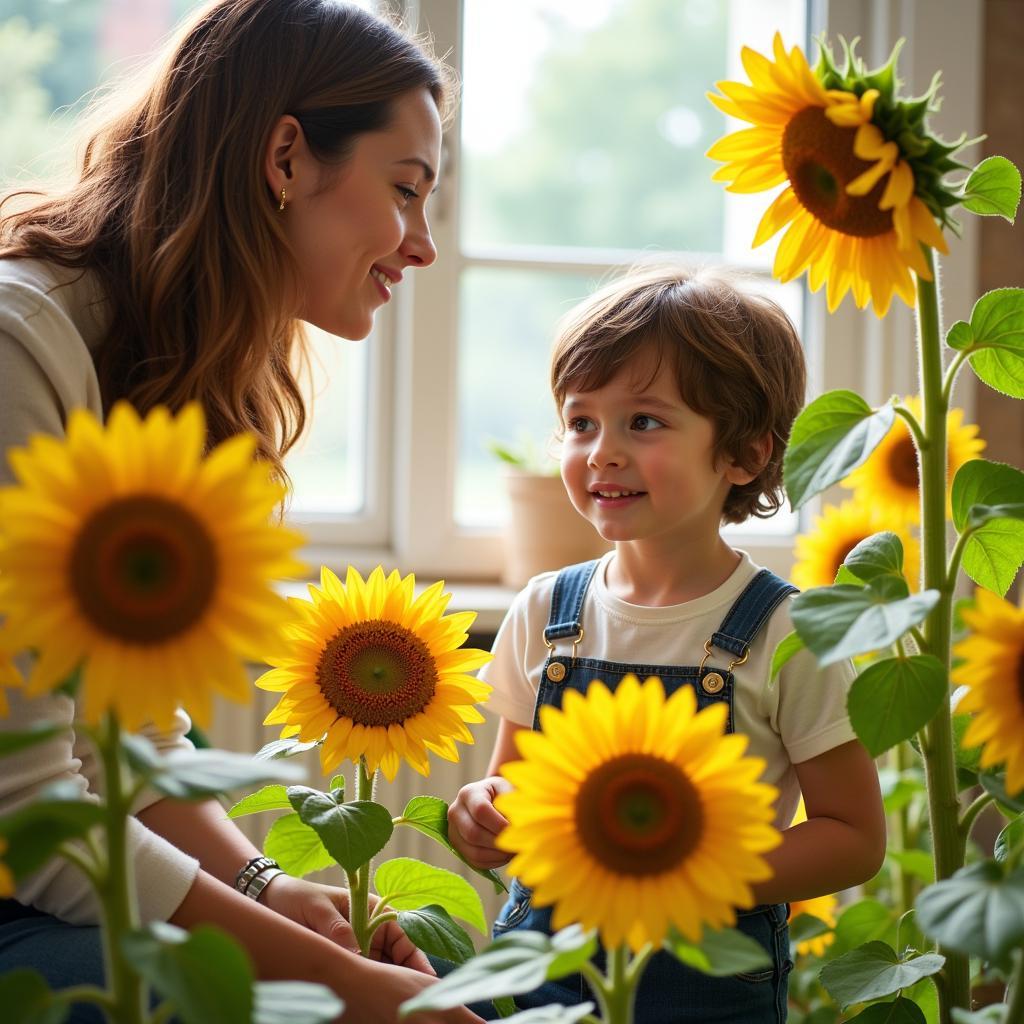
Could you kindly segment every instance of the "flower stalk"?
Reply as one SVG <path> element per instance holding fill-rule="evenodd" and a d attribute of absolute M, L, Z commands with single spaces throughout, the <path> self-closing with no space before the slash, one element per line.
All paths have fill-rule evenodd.
<path fill-rule="evenodd" d="M 383 917 L 371 922 L 369 915 L 369 873 L 370 863 L 366 862 L 348 874 L 350 908 L 350 922 L 363 956 L 368 956 L 373 932 L 377 926 L 383 923 Z M 372 800 L 373 782 L 367 768 L 366 758 L 360 757 L 354 762 L 355 770 L 354 787 L 356 801 Z"/>

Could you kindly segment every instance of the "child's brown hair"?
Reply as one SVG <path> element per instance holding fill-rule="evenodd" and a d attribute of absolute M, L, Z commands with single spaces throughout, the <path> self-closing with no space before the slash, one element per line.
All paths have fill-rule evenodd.
<path fill-rule="evenodd" d="M 679 267 L 648 267 L 637 269 L 606 286 L 575 308 L 562 322 L 552 355 L 551 386 L 559 410 L 570 388 L 587 391 L 602 387 L 641 352 L 653 351 L 657 354 L 655 374 L 666 359 L 675 372 L 681 398 L 695 411 L 711 420 L 714 426 L 714 459 L 730 459 L 757 476 L 749 483 L 731 487 L 722 510 L 723 521 L 737 523 L 751 517 L 768 518 L 782 505 L 782 460 L 792 424 L 804 401 L 806 371 L 803 350 L 792 322 L 776 302 L 741 289 L 733 279 L 718 271 L 695 272 Z M 773 448 L 766 463 L 759 456 L 759 442 L 769 434 Z"/>

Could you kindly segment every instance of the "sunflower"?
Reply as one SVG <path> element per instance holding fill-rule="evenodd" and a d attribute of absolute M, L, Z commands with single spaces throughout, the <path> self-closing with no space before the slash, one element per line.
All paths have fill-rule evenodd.
<path fill-rule="evenodd" d="M 283 724 L 281 737 L 298 736 L 303 743 L 323 740 L 320 751 L 322 770 L 327 775 L 343 760 L 365 757 L 370 774 L 379 768 L 392 781 L 403 758 L 422 775 L 429 775 L 428 751 L 455 762 L 460 758 L 454 741 L 475 742 L 466 724 L 485 720 L 473 704 L 485 700 L 492 688 L 468 674 L 491 660 L 489 652 L 462 648 L 476 613 L 443 614 L 451 595 L 442 593 L 444 581 L 435 583 L 414 599 L 414 575 L 385 574 L 379 565 L 365 580 L 350 566 L 344 586 L 331 570 L 322 567 L 320 587 L 309 585 L 312 602 L 291 599 L 299 620 L 285 627 L 291 650 L 278 659 L 266 659 L 275 667 L 257 680 L 257 686 L 283 695 L 263 724 Z"/>
<path fill-rule="evenodd" d="M 939 223 L 949 223 L 945 210 L 958 200 L 940 182 L 942 175 L 960 165 L 948 158 L 961 144 L 946 145 L 926 132 L 924 116 L 935 107 L 933 92 L 917 100 L 901 102 L 895 98 L 895 51 L 887 66 L 869 74 L 848 47 L 846 67 L 840 71 L 825 45 L 817 68 L 812 70 L 799 47 L 787 51 L 778 32 L 773 43 L 774 61 L 745 46 L 741 59 L 751 82 L 717 82 L 720 93 L 707 96 L 725 114 L 753 125 L 718 140 L 706 155 L 725 164 L 712 175 L 734 192 L 749 193 L 786 185 L 764 214 L 752 244 L 760 245 L 785 227 L 772 272 L 785 283 L 807 270 L 812 292 L 827 284 L 828 310 L 834 311 L 849 290 L 861 309 L 871 302 L 878 317 L 886 315 L 894 293 L 911 306 L 916 301 L 912 273 L 927 281 L 932 278 L 921 245 L 948 252 Z"/>
<path fill-rule="evenodd" d="M 876 507 L 860 502 L 849 500 L 838 506 L 824 506 L 821 515 L 815 517 L 813 531 L 797 535 L 795 546 L 795 561 L 791 575 L 792 582 L 802 590 L 831 585 L 835 580 L 839 567 L 853 548 L 868 537 L 879 532 L 889 530 L 898 536 L 903 546 L 904 556 L 904 575 L 913 591 L 918 588 L 919 560 L 919 545 L 900 520 L 893 521 Z"/>
<path fill-rule="evenodd" d="M 836 895 L 826 895 L 806 900 L 794 901 L 790 906 L 789 920 L 793 920 L 800 915 L 804 914 L 817 918 L 834 930 L 836 923 L 834 912 L 839 903 Z M 797 953 L 822 957 L 828 946 L 834 942 L 835 936 L 832 930 L 797 944 Z"/>
<path fill-rule="evenodd" d="M 9 713 L 9 704 L 4 692 L 5 688 L 12 687 L 20 687 L 23 681 L 11 657 L 0 650 L 0 717 L 6 717 Z"/>
<path fill-rule="evenodd" d="M 13 895 L 14 891 L 14 881 L 13 876 L 9 868 L 0 859 L 0 898 L 7 898 Z M 0 836 L 0 858 L 7 851 L 7 840 Z"/>
<path fill-rule="evenodd" d="M 890 520 L 911 523 L 920 520 L 920 501 L 917 451 L 907 423 L 902 417 L 896 417 L 887 434 L 864 463 L 859 466 L 842 482 L 843 486 L 854 491 L 857 499 L 863 503 L 877 508 Z M 948 481 L 952 478 L 964 463 L 977 457 L 985 446 L 985 441 L 978 436 L 978 425 L 963 423 L 964 411 L 954 407 L 947 414 L 947 453 Z M 920 398 L 908 395 L 901 401 L 919 421 L 922 410 Z"/>
<path fill-rule="evenodd" d="M 1006 762 L 1006 790 L 1012 796 L 1024 788 L 1024 608 L 1017 608 L 989 591 L 978 589 L 973 608 L 963 609 L 962 617 L 973 633 L 954 647 L 953 654 L 963 661 L 952 670 L 952 682 L 968 688 L 956 707 L 958 712 L 975 712 L 974 716 L 963 738 L 963 745 L 968 748 L 983 746 L 980 763 L 983 768 Z"/>
<path fill-rule="evenodd" d="M 107 710 L 115 711 L 123 728 L 134 729 L 149 721 L 166 729 L 179 703 L 202 725 L 209 722 L 213 689 L 242 702 L 252 694 L 242 658 L 255 656 L 277 632 L 288 605 L 271 589 L 270 580 L 302 570 L 291 554 L 301 536 L 269 523 L 270 514 L 283 496 L 283 487 L 271 480 L 267 467 L 253 460 L 256 439 L 246 434 L 224 442 L 203 459 L 205 424 L 199 405 L 189 405 L 176 418 L 160 407 L 142 420 L 127 403 L 117 403 L 105 428 L 85 409 L 71 413 L 65 439 L 39 435 L 9 456 L 18 484 L 0 491 L 0 615 L 7 615 L 3 641 L 16 649 L 34 649 L 38 654 L 27 681 L 26 694 L 34 696 L 59 686 L 77 665 L 83 665 L 80 716 L 95 724 Z"/>
<path fill-rule="evenodd" d="M 724 735 L 728 706 L 719 702 L 697 713 L 694 689 L 684 686 L 666 700 L 661 680 L 654 676 L 642 683 L 628 674 L 613 693 L 595 680 L 585 696 L 568 690 L 562 709 L 542 707 L 540 732 L 522 731 L 515 737 L 522 760 L 504 765 L 502 772 L 515 789 L 498 797 L 495 805 L 510 821 L 496 843 L 514 855 L 509 869 L 532 888 L 538 905 L 554 904 L 553 923 L 556 929 L 574 922 L 599 929 L 605 947 L 660 945 L 672 923 L 692 941 L 698 941 L 704 924 L 717 928 L 735 922 L 735 908 L 754 904 L 751 883 L 769 878 L 773 872 L 761 855 L 782 841 L 773 825 L 775 788 L 759 782 L 765 761 L 743 755 L 748 738 L 737 734 Z"/>

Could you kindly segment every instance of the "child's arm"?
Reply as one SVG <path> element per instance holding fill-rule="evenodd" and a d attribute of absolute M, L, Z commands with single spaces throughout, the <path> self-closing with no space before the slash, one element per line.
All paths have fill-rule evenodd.
<path fill-rule="evenodd" d="M 790 902 L 835 893 L 868 880 L 879 870 L 884 859 L 886 842 L 885 819 L 875 766 L 867 750 L 855 739 L 794 766 L 803 794 L 808 820 L 783 831 L 783 843 L 765 856 L 776 874 L 770 879 L 753 887 L 758 903 Z"/>
<path fill-rule="evenodd" d="M 501 867 L 511 859 L 511 854 L 497 849 L 494 840 L 509 822 L 492 806 L 496 795 L 511 788 L 510 784 L 497 774 L 503 764 L 518 757 L 514 736 L 524 727 L 501 717 L 494 748 L 488 769 L 488 777 L 462 787 L 448 811 L 449 840 L 472 866 L 485 869 Z"/>

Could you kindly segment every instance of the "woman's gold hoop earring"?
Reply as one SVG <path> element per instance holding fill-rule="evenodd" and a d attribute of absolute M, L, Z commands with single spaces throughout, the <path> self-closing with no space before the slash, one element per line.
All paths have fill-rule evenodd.
<path fill-rule="evenodd" d="M 280 192 L 280 196 L 279 211 L 284 211 L 286 203 L 286 189 L 282 188 Z"/>

